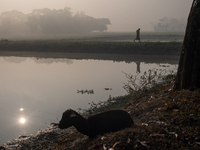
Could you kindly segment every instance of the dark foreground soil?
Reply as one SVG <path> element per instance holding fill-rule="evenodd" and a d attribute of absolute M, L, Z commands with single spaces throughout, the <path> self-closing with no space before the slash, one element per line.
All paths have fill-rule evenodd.
<path fill-rule="evenodd" d="M 174 81 L 172 80 L 152 88 L 144 93 L 136 95 L 131 99 L 129 103 L 125 104 L 123 109 L 127 110 L 131 115 L 134 121 L 134 126 L 117 132 L 100 135 L 93 139 L 89 139 L 88 137 L 77 132 L 76 129 L 61 130 L 52 125 L 49 129 L 42 131 L 36 136 L 21 137 L 17 140 L 3 145 L 6 149 L 27 150 L 33 149 L 34 150 L 42 150 L 40 149 L 49 150 L 96 150 L 126 150 L 139 149 L 137 150 L 156 149 L 160 150 L 167 149 L 200 149 L 200 90 L 192 91 L 187 90 L 177 91 L 172 90 Z M 2 146 L 0 149 L 4 149 Z"/>

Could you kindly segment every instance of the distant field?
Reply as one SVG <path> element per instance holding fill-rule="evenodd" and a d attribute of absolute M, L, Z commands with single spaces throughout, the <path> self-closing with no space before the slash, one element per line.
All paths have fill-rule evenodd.
<path fill-rule="evenodd" d="M 162 55 L 180 55 L 184 33 L 171 33 L 149 32 L 141 32 L 141 43 L 137 42 L 132 42 L 135 37 L 135 32 L 131 33 L 132 32 L 104 32 L 102 33 L 93 33 L 80 35 L 62 36 L 56 36 L 42 37 L 44 36 L 38 37 L 27 37 L 26 39 L 21 37 L 3 38 L 0 41 L 0 55 L 3 56 L 3 51 L 6 52 L 49 52 L 70 53 L 94 53 L 117 54 L 129 54 Z"/>
<path fill-rule="evenodd" d="M 89 34 L 86 36 L 82 36 L 82 38 L 77 37 L 74 40 L 80 40 L 104 41 L 115 41 L 126 42 L 132 42 L 135 37 L 136 37 L 136 33 L 134 32 L 107 32 L 105 33 L 93 33 Z M 140 37 L 142 42 L 172 42 L 177 41 L 182 42 L 184 37 L 184 32 L 143 32 L 141 31 Z M 74 39 L 72 37 L 71 40 L 72 40 Z"/>
<path fill-rule="evenodd" d="M 77 41 L 104 41 L 111 42 L 132 42 L 136 35 L 135 31 L 131 32 L 99 32 L 83 34 L 65 35 L 41 35 L 33 36 L 35 35 L 27 36 L 25 37 L 24 35 L 12 37 L 0 37 L 0 41 L 2 39 L 7 39 L 10 41 L 15 41 L 20 40 L 18 41 L 29 40 L 58 40 Z M 141 41 L 144 42 L 172 42 L 177 41 L 182 42 L 184 37 L 185 32 L 143 32 L 141 29 L 141 35 L 140 33 Z"/>

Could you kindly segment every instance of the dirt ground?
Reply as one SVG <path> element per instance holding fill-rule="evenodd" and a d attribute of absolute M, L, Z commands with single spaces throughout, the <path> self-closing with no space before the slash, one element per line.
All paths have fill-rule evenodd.
<path fill-rule="evenodd" d="M 136 95 L 122 108 L 129 112 L 134 121 L 134 126 L 117 132 L 109 133 L 103 135 L 99 135 L 95 138 L 91 139 L 86 136 L 79 133 L 76 129 L 72 128 L 65 130 L 61 130 L 54 126 L 53 125 L 46 130 L 39 133 L 35 136 L 25 136 L 6 144 L 2 145 L 0 149 L 17 150 L 42 150 L 40 149 L 49 150 L 119 150 L 131 150 L 136 149 L 140 150 L 153 149 L 171 149 L 169 150 L 178 149 L 200 149 L 200 90 L 191 91 L 187 90 L 177 91 L 173 91 L 174 80 L 173 80 L 154 87 L 142 94 Z"/>

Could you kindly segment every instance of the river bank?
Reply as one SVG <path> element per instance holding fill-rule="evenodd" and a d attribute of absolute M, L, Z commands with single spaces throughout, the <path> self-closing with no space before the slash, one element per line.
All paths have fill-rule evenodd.
<path fill-rule="evenodd" d="M 129 112 L 134 121 L 134 126 L 117 132 L 100 135 L 93 139 L 89 139 L 88 137 L 77 132 L 75 129 L 71 128 L 67 130 L 61 130 L 56 127 L 58 126 L 50 126 L 46 131 L 39 131 L 37 135 L 25 136 L 21 135 L 17 140 L 2 145 L 8 149 L 14 149 L 18 150 L 31 149 L 37 150 L 42 149 L 55 150 L 78 149 L 76 150 L 85 149 L 104 149 L 109 148 L 130 150 L 129 149 L 200 149 L 200 122 L 199 118 L 200 106 L 200 90 L 192 91 L 187 90 L 177 91 L 173 91 L 174 78 L 161 84 L 155 86 L 147 90 L 143 94 L 139 93 L 133 96 L 124 96 L 108 100 L 108 105 L 102 108 L 108 109 L 117 108 L 123 109 Z M 90 108 L 94 108 L 95 104 Z"/>
<path fill-rule="evenodd" d="M 175 55 L 179 56 L 180 54 L 181 49 L 182 45 L 182 42 L 119 42 L 89 41 L 77 41 L 57 40 L 38 40 L 33 41 L 0 41 L 0 50 L 1 56 L 6 55 L 13 53 L 22 53 L 22 52 L 26 53 L 30 55 L 34 52 L 44 53 L 45 52 L 66 53 L 85 53 L 112 54 L 131 54 L 152 55 Z"/>

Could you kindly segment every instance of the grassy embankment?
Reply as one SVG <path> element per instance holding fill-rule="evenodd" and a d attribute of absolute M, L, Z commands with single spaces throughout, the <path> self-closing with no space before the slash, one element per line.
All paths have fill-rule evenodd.
<path fill-rule="evenodd" d="M 44 41 L 46 40 L 43 40 L 39 41 L 0 41 L 0 49 L 1 53 L 16 52 L 47 52 L 68 53 L 94 53 L 115 54 L 143 54 L 148 55 L 152 54 L 152 55 L 156 54 L 161 55 L 180 55 L 180 52 L 182 44 L 181 42 L 140 42 L 142 43 L 134 42 L 102 42 L 104 41 L 99 42 L 91 41 L 93 42 L 83 41 L 77 42 L 73 41 L 57 40 L 50 40 Z"/>

